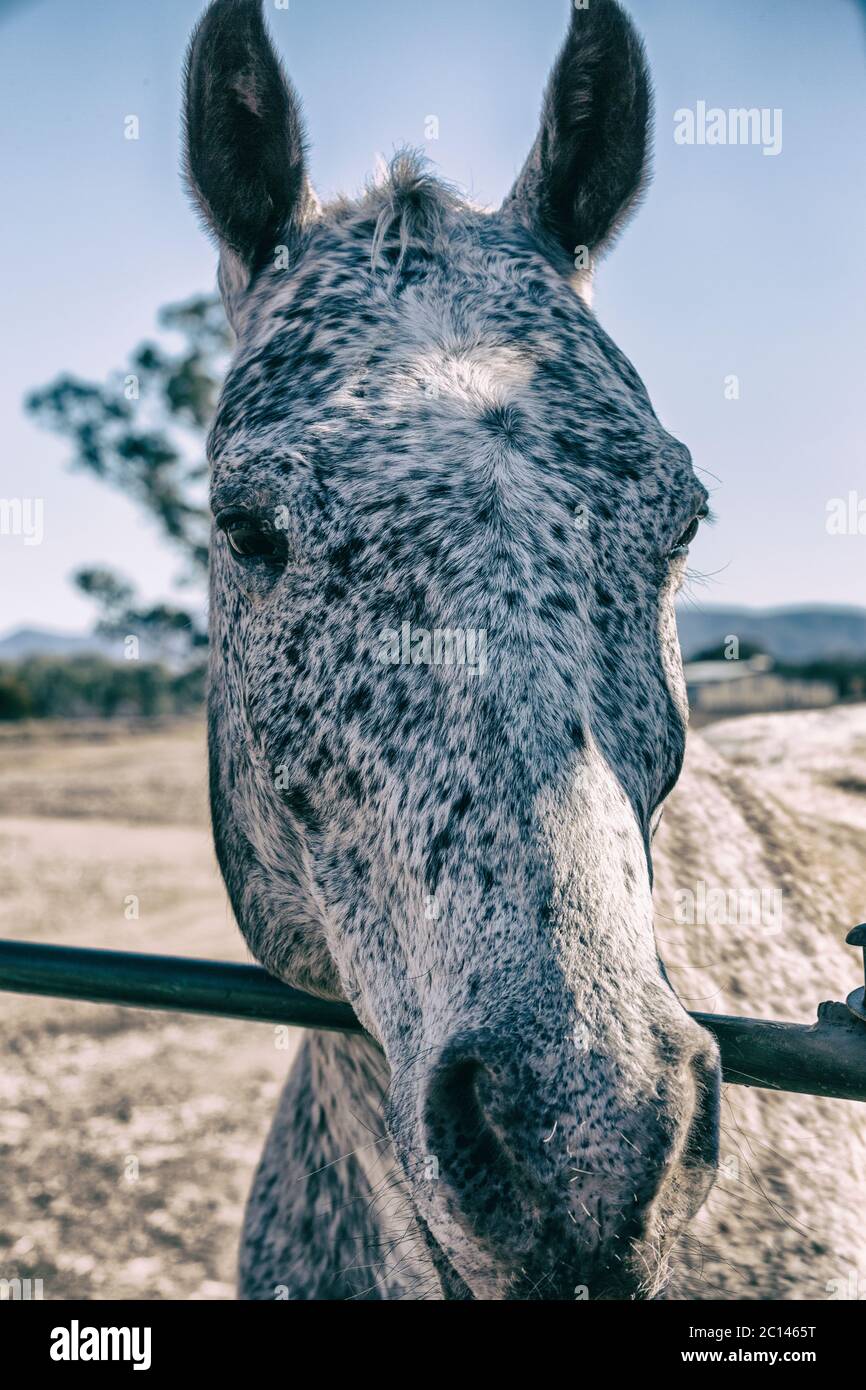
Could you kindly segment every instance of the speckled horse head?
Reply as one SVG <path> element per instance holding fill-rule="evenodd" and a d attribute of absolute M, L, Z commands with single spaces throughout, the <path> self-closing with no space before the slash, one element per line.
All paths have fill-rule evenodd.
<path fill-rule="evenodd" d="M 716 1158 L 718 1060 L 714 1045 L 677 1000 L 659 963 L 651 921 L 651 838 L 659 809 L 681 769 L 687 714 L 672 602 L 705 499 L 685 448 L 661 427 L 637 373 L 601 328 L 588 304 L 589 273 L 643 189 L 651 98 L 642 44 L 615 0 L 575 10 L 543 104 L 540 133 L 509 197 L 496 213 L 470 207 L 406 153 L 362 198 L 321 207 L 308 183 L 299 106 L 269 43 L 257 0 L 216 0 L 193 35 L 187 71 L 188 180 L 220 247 L 220 284 L 238 342 L 210 439 L 213 514 L 210 739 L 213 821 L 219 859 L 240 926 L 257 958 L 288 983 L 349 1002 L 388 1060 L 387 1132 L 445 1297 L 545 1297 L 654 1295 L 662 1284 L 666 1249 L 709 1192 Z"/>

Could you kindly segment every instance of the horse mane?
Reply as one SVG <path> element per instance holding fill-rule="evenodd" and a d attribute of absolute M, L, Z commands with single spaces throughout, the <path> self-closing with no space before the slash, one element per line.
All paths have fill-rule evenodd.
<path fill-rule="evenodd" d="M 413 261 L 427 262 L 444 252 L 448 228 L 454 214 L 465 204 L 457 190 L 436 175 L 425 155 L 418 150 L 405 148 L 397 151 L 379 175 L 368 182 L 358 202 L 340 198 L 330 209 L 339 217 L 347 216 L 354 222 L 372 226 L 370 261 L 372 269 L 386 265 L 395 281 L 401 277 Z"/>

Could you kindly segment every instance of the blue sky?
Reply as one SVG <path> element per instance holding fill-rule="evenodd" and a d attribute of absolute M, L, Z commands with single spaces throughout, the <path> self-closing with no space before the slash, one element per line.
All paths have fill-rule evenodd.
<path fill-rule="evenodd" d="M 697 603 L 866 602 L 866 536 L 827 534 L 827 503 L 856 489 L 865 498 L 863 345 L 866 333 L 866 16 L 854 0 L 633 0 L 630 8 L 647 40 L 657 88 L 655 182 L 644 207 L 599 273 L 595 306 L 601 320 L 644 377 L 663 423 L 687 443 L 711 487 L 718 522 L 693 548 L 693 569 L 713 577 L 692 592 Z M 4 428 L 2 497 L 44 497 L 45 537 L 39 547 L 1 536 L 0 632 L 23 623 L 84 630 L 93 612 L 68 581 L 77 566 L 100 562 L 123 569 L 150 598 L 170 596 L 182 563 L 132 505 L 67 467 L 64 444 L 26 420 L 20 404 L 26 391 L 66 369 L 101 378 L 153 329 L 157 307 L 213 285 L 214 256 L 187 206 L 177 173 L 181 61 L 199 0 L 148 0 L 137 5 L 64 0 L 0 0 L 0 105 L 7 214 L 1 223 L 3 358 L 0 382 Z M 483 203 L 497 204 L 507 191 L 534 136 L 542 86 L 567 24 L 567 0 L 291 0 L 285 11 L 267 1 L 270 27 L 305 104 L 314 182 L 323 195 L 358 189 L 380 155 L 405 142 L 423 147 L 443 172 Z M 784 148 L 774 159 L 753 146 L 682 146 L 674 142 L 674 112 L 703 100 L 710 106 L 782 108 Z M 123 139 L 124 116 L 139 116 L 140 140 Z M 725 378 L 740 379 L 740 400 L 725 399 Z M 424 141 L 428 115 L 438 117 L 440 139 Z"/>

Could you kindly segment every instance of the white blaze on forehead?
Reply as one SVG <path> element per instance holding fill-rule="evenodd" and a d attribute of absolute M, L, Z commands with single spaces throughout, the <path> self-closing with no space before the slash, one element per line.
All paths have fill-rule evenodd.
<path fill-rule="evenodd" d="M 430 399 L 444 401 L 463 407 L 475 414 L 490 408 L 502 407 L 514 402 L 524 394 L 532 379 L 534 368 L 531 358 L 517 348 L 503 344 L 494 346 L 478 344 L 473 346 L 430 349 L 420 352 L 408 361 L 406 377 L 395 382 L 393 387 L 395 404 L 405 399 L 407 385 L 421 389 Z"/>

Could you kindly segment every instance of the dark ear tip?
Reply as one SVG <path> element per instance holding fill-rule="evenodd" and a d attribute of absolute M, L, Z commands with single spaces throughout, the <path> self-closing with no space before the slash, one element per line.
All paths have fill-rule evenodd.
<path fill-rule="evenodd" d="M 584 6 L 571 3 L 570 27 L 590 27 L 615 23 L 635 28 L 631 17 L 621 0 L 588 0 Z"/>
<path fill-rule="evenodd" d="M 641 107 L 648 127 L 652 116 L 653 94 L 649 60 L 643 38 L 629 12 L 619 0 L 587 0 L 586 8 L 572 7 L 569 30 L 552 78 L 552 86 L 567 72 L 574 70 L 585 75 L 597 68 L 607 68 L 609 80 L 621 83 L 625 80 L 636 118 L 640 119 Z M 613 92 L 601 96 L 615 97 Z M 620 101 L 627 94 L 619 93 Z"/>
<path fill-rule="evenodd" d="M 572 7 L 566 46 L 590 44 L 596 42 L 603 48 L 628 47 L 646 62 L 645 45 L 634 20 L 620 0 L 588 0 L 586 8 Z"/>
<path fill-rule="evenodd" d="M 198 19 L 192 32 L 187 48 L 184 72 L 187 93 L 198 60 L 204 51 L 211 50 L 216 58 L 221 46 L 228 42 L 268 41 L 263 12 L 263 0 L 212 0 Z"/>
<path fill-rule="evenodd" d="M 202 46 L 219 38 L 222 32 L 234 34 L 257 31 L 261 33 L 265 32 L 263 9 L 263 0 L 212 0 L 197 21 L 191 35 L 187 50 L 187 70 Z"/>
<path fill-rule="evenodd" d="M 263 7 L 263 0 L 212 0 L 201 15 L 197 25 L 199 29 L 207 22 L 212 22 L 230 16 L 234 19 L 243 14 L 261 16 Z"/>
<path fill-rule="evenodd" d="M 566 49 L 596 43 L 603 49 L 626 48 L 630 50 L 646 64 L 646 55 L 644 42 L 632 16 L 619 0 L 588 0 L 587 8 L 583 9 L 572 7 L 570 22 L 566 43 Z"/>

